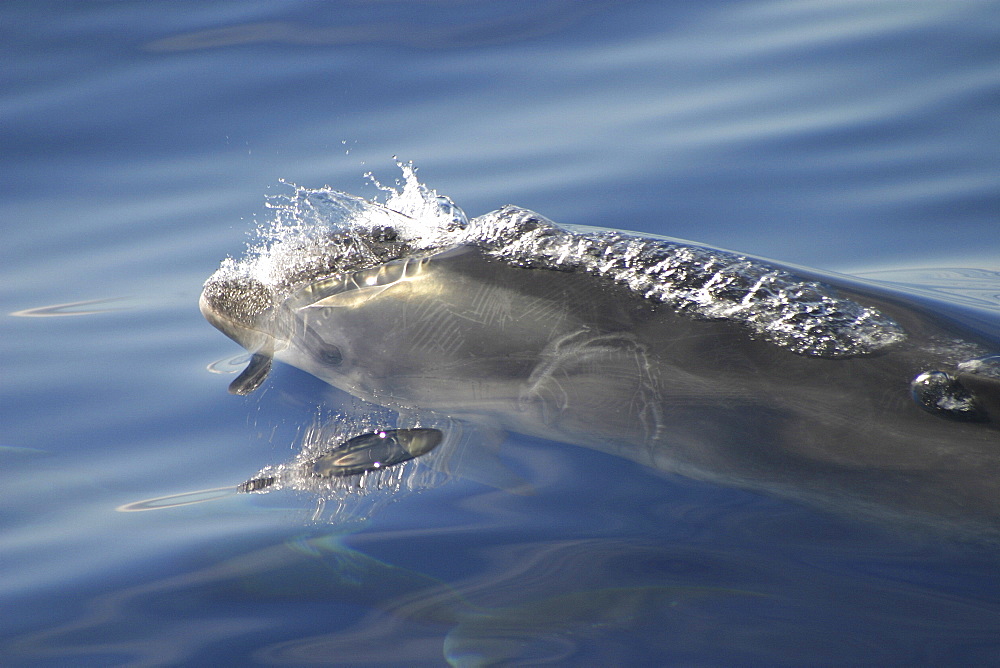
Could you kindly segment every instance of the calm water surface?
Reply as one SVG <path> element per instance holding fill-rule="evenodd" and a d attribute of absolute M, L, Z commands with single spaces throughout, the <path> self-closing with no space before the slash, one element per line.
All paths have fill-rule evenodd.
<path fill-rule="evenodd" d="M 767 2 L 342 2 L 7 2 L 0 9 L 4 74 L 0 88 L 0 214 L 5 234 L 0 270 L 0 468 L 0 663 L 7 665 L 405 665 L 564 664 L 984 664 L 1000 654 L 1000 549 L 993 545 L 943 540 L 826 515 L 767 497 L 656 474 L 637 465 L 570 446 L 512 436 L 501 448 L 504 464 L 531 482 L 534 494 L 519 495 L 461 477 L 341 516 L 309 494 L 242 495 L 148 512 L 118 512 L 115 508 L 151 498 L 239 484 L 265 465 L 288 460 L 316 401 L 345 402 L 294 369 L 278 369 L 261 394 L 239 399 L 224 392 L 231 377 L 206 370 L 240 352 L 197 313 L 199 287 L 224 256 L 242 254 L 248 231 L 269 220 L 264 198 L 288 181 L 374 195 L 366 171 L 389 184 L 399 175 L 391 156 L 416 161 L 422 180 L 476 215 L 512 202 L 562 222 L 659 233 L 836 271 L 958 266 L 1000 269 L 1000 3 L 981 0 L 778 0 Z M 89 300 L 108 301 L 32 311 L 33 318 L 8 314 Z"/>

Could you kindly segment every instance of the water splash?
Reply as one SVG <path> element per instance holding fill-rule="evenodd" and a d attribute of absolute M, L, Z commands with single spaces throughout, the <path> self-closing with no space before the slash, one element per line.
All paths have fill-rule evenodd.
<path fill-rule="evenodd" d="M 693 318 L 734 321 L 744 326 L 750 334 L 798 354 L 832 358 L 867 355 L 905 340 L 903 328 L 879 311 L 837 296 L 834 288 L 801 278 L 761 260 L 665 237 L 650 238 L 614 230 L 565 228 L 529 210 L 510 205 L 470 220 L 451 200 L 419 182 L 413 164 L 398 162 L 403 178 L 394 189 L 372 180 L 385 196 L 385 201 L 367 200 L 328 188 L 309 189 L 294 185 L 292 193 L 272 197 L 267 205 L 276 213 L 271 225 L 258 229 L 258 239 L 241 261 L 227 259 L 206 284 L 206 295 L 218 300 L 234 281 L 259 287 L 259 298 L 242 320 L 247 322 L 281 302 L 301 286 L 326 277 L 371 268 L 399 258 L 425 254 L 463 244 L 478 246 L 489 254 L 519 267 L 584 273 L 625 286 L 641 298 L 667 305 Z"/>

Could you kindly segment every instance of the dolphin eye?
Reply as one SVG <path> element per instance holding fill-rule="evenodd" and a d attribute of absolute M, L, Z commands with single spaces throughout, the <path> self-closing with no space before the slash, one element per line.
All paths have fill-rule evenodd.
<path fill-rule="evenodd" d="M 343 360 L 343 355 L 339 347 L 333 344 L 329 343 L 315 331 L 312 327 L 307 324 L 303 323 L 302 338 L 305 345 L 305 349 L 323 364 L 329 366 L 338 366 L 342 364 Z"/>
<path fill-rule="evenodd" d="M 318 352 L 318 357 L 323 364 L 331 366 L 338 366 L 342 364 L 343 360 L 343 355 L 338 347 L 324 342 L 321 348 Z"/>

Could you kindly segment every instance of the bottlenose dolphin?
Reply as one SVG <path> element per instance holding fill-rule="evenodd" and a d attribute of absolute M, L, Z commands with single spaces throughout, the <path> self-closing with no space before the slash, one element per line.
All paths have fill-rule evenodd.
<path fill-rule="evenodd" d="M 253 391 L 266 378 L 273 358 L 293 365 L 361 399 L 402 412 L 442 415 L 613 453 L 663 471 L 766 491 L 851 512 L 929 522 L 942 526 L 994 530 L 1000 526 L 1000 351 L 992 316 L 952 309 L 877 283 L 790 266 L 673 239 L 558 225 L 535 213 L 512 205 L 469 221 L 450 202 L 437 197 L 446 221 L 431 240 L 413 235 L 410 217 L 354 198 L 344 207 L 355 222 L 315 232 L 267 256 L 227 262 L 205 284 L 199 307 L 210 322 L 253 354 L 251 363 L 230 388 L 238 395 Z"/>

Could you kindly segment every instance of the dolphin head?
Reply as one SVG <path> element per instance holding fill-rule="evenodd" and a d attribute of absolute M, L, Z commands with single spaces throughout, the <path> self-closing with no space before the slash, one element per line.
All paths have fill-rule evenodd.
<path fill-rule="evenodd" d="M 259 280 L 243 275 L 233 275 L 224 268 L 218 271 L 206 282 L 199 300 L 199 307 L 204 317 L 214 326 L 253 354 L 246 369 L 229 387 L 230 393 L 244 395 L 259 387 L 269 373 L 275 345 L 273 331 L 268 328 L 269 315 L 273 312 L 275 292 Z"/>
<path fill-rule="evenodd" d="M 324 232 L 275 243 L 267 249 L 240 261 L 226 260 L 204 285 L 199 304 L 203 316 L 214 326 L 254 355 L 248 367 L 230 386 L 231 393 L 247 394 L 258 388 L 269 373 L 273 357 L 280 352 L 293 356 L 306 349 L 317 363 L 329 367 L 339 365 L 343 357 L 339 348 L 319 337 L 311 326 L 295 314 L 324 289 L 336 292 L 358 287 L 350 278 L 356 274 L 393 261 L 407 254 L 410 249 L 390 226 L 361 230 Z M 299 346 L 289 349 L 290 340 L 296 341 Z"/>

